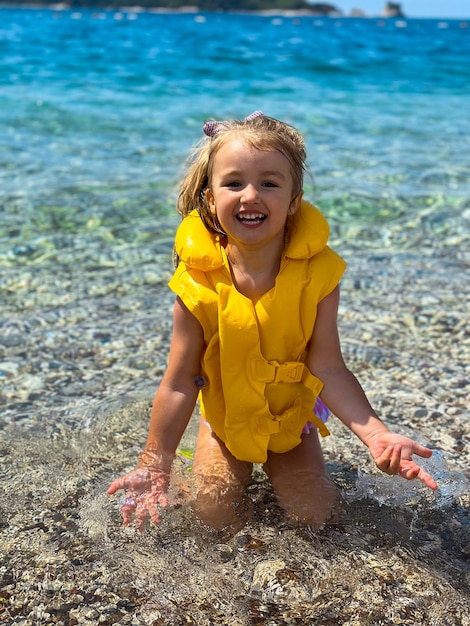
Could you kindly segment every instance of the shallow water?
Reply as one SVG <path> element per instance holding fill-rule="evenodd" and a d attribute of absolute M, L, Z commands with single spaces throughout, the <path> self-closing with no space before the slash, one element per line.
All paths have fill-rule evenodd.
<path fill-rule="evenodd" d="M 3 614 L 5 623 L 48 624 L 61 617 L 65 624 L 96 624 L 100 615 L 104 624 L 184 624 L 190 617 L 194 624 L 394 624 L 469 624 L 469 492 L 442 503 L 402 485 L 377 475 L 363 446 L 332 418 L 332 436 L 323 443 L 329 471 L 346 498 L 340 524 L 318 533 L 296 530 L 285 524 L 272 492 L 259 472 L 249 490 L 255 517 L 236 537 L 214 536 L 198 525 L 174 488 L 171 505 L 158 528 L 148 528 L 143 535 L 121 527 L 119 509 L 122 497 L 110 498 L 104 493 L 111 479 L 133 468 L 146 435 L 152 394 L 164 368 L 171 322 L 169 295 L 161 282 L 133 280 L 146 272 L 138 267 L 103 270 L 91 281 L 80 280 L 58 282 L 54 305 L 30 303 L 32 286 L 39 295 L 45 284 L 43 271 L 33 272 L 25 290 L 15 293 L 16 311 L 4 321 L 2 339 L 9 361 L 2 363 L 5 382 L 1 392 L 10 398 L 2 414 L 0 480 L 1 572 L 7 609 Z M 411 251 L 401 255 L 376 253 L 355 259 L 351 249 L 352 271 L 344 283 L 341 319 L 346 359 L 365 385 L 371 400 L 391 427 L 402 432 L 407 426 L 434 448 L 443 449 L 456 475 L 468 470 L 466 442 L 468 424 L 465 379 L 469 348 L 465 333 L 467 310 L 459 294 L 465 274 L 460 261 L 451 255 L 419 257 Z M 194 442 L 194 422 L 182 447 L 191 450 Z M 124 275 L 132 284 L 117 292 Z M 177 478 L 186 471 L 178 467 Z"/>
<path fill-rule="evenodd" d="M 105 496 L 110 470 L 121 471 L 133 462 L 135 440 L 145 435 L 150 403 L 142 399 L 100 413 L 99 406 L 80 427 L 45 424 L 21 438 L 11 438 L 2 451 L 9 463 L 3 467 L 2 483 L 8 480 L 10 497 L 2 502 L 2 517 L 9 520 L 2 533 L 2 548 L 9 561 L 3 565 L 5 598 L 12 600 L 6 623 L 21 623 L 15 616 L 27 616 L 35 624 L 47 624 L 61 618 L 64 623 L 189 624 L 391 624 L 399 617 L 401 624 L 468 624 L 468 544 L 469 510 L 456 499 L 444 508 L 424 499 L 405 506 L 393 501 L 377 504 L 374 495 L 344 503 L 340 523 L 320 531 L 293 528 L 286 523 L 261 470 L 256 471 L 249 491 L 253 506 L 252 520 L 235 536 L 211 533 L 196 522 L 175 488 L 170 493 L 171 504 L 158 527 L 148 527 L 144 533 L 120 527 L 119 499 Z M 327 464 L 331 475 L 344 494 L 354 488 L 358 471 L 335 462 Z M 178 465 L 174 478 L 190 479 L 187 465 Z M 192 445 L 192 427 L 184 444 Z M 26 558 L 31 565 L 26 571 L 21 567 Z"/>

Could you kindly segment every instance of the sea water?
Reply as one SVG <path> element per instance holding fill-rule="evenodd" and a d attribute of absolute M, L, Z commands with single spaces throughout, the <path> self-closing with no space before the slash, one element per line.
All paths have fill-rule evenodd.
<path fill-rule="evenodd" d="M 1 8 L 0 33 L 0 192 L 1 196 L 0 261 L 25 256 L 40 259 L 46 246 L 54 245 L 53 235 L 65 232 L 71 237 L 102 227 L 111 230 L 117 246 L 143 232 L 150 222 L 172 214 L 176 185 L 190 147 L 200 138 L 204 119 L 242 118 L 257 109 L 295 125 L 306 136 L 310 167 L 315 187 L 314 197 L 328 217 L 340 216 L 342 222 L 384 222 L 388 231 L 405 216 L 410 221 L 425 212 L 433 230 L 451 221 L 450 235 L 458 235 L 469 226 L 455 220 L 463 199 L 469 196 L 470 130 L 470 29 L 467 22 L 427 20 L 332 19 L 219 14 L 155 14 L 135 11 L 43 10 Z"/>

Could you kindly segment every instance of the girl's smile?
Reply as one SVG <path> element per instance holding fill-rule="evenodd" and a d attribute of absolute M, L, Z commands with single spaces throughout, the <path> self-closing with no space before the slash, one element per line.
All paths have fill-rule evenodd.
<path fill-rule="evenodd" d="M 245 225 L 250 226 L 256 226 L 263 222 L 266 218 L 266 216 L 260 213 L 248 213 L 240 212 L 237 216 L 237 220 Z"/>

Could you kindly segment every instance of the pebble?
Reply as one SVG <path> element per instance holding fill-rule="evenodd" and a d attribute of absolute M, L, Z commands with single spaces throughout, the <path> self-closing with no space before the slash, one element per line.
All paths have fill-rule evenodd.
<path fill-rule="evenodd" d="M 20 366 L 18 362 L 13 362 L 3 361 L 5 362 L 0 362 L 0 376 L 10 376 L 12 377 L 18 375 L 19 370 Z"/>

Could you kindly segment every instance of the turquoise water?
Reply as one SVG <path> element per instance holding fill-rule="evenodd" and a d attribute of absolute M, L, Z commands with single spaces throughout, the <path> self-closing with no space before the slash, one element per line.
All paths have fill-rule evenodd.
<path fill-rule="evenodd" d="M 210 14 L 154 14 L 146 12 L 21 10 L 3 8 L 0 15 L 0 261 L 11 263 L 19 254 L 39 258 L 56 233 L 74 235 L 100 230 L 119 242 L 138 239 L 173 212 L 175 188 L 190 146 L 200 138 L 204 119 L 242 117 L 256 109 L 296 125 L 306 136 L 313 179 L 307 193 L 334 222 L 381 224 L 392 231 L 423 215 L 441 232 L 443 222 L 447 238 L 468 234 L 468 213 L 470 150 L 470 26 L 467 22 L 427 20 L 330 19 Z"/>

